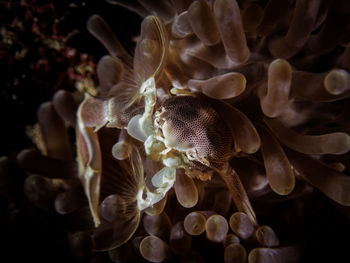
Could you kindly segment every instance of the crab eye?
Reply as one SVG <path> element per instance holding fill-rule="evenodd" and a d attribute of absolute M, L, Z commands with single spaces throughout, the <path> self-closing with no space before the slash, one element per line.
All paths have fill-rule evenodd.
<path fill-rule="evenodd" d="M 216 111 L 210 105 L 210 101 L 204 97 L 179 96 L 168 99 L 162 104 L 162 117 L 165 121 L 162 130 L 167 146 L 184 151 L 191 149 L 198 153 L 199 156 L 207 159 L 211 162 L 222 162 L 227 161 L 231 154 L 233 139 L 228 125 L 221 119 Z"/>

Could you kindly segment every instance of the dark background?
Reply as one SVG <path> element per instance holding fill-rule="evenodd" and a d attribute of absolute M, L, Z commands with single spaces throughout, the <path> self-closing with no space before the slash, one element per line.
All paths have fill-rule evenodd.
<path fill-rule="evenodd" d="M 1 262 L 77 262 L 72 257 L 67 242 L 64 221 L 58 215 L 44 213 L 29 203 L 23 195 L 22 184 L 26 175 L 15 165 L 15 157 L 23 149 L 33 147 L 33 143 L 26 135 L 26 126 L 35 124 L 37 119 L 36 112 L 41 103 L 50 100 L 55 92 L 60 89 L 75 91 L 74 80 L 69 78 L 68 69 L 73 67 L 80 63 L 80 54 L 88 54 L 88 60 L 96 64 L 99 58 L 107 53 L 104 47 L 86 30 L 86 22 L 92 14 L 99 14 L 104 18 L 128 51 L 132 52 L 134 47 L 133 37 L 138 36 L 141 18 L 125 9 L 117 6 L 111 5 L 102 0 L 82 1 L 77 0 L 37 1 L 33 0 L 13 1 L 0 1 L 0 121 L 0 157 L 8 156 L 11 165 L 7 169 L 12 175 L 0 179 L 0 251 Z M 63 44 L 65 48 L 59 51 L 49 45 L 55 40 Z M 73 57 L 68 57 L 66 53 L 67 49 L 75 49 L 77 54 Z M 101 256 L 98 262 L 107 260 L 106 256 Z M 91 78 L 97 83 L 97 77 L 93 74 Z"/>
<path fill-rule="evenodd" d="M 132 40 L 138 33 L 141 20 L 139 16 L 121 7 L 109 4 L 102 0 L 93 0 L 81 1 L 77 0 L 39 1 L 32 0 L 20 1 L 0 1 L 0 27 L 7 29 L 5 34 L 3 28 L 0 35 L 0 103 L 1 135 L 0 156 L 8 155 L 31 145 L 30 141 L 25 135 L 25 126 L 36 123 L 36 112 L 40 103 L 50 100 L 55 92 L 60 89 L 74 90 L 74 81 L 70 80 L 67 73 L 67 69 L 79 63 L 79 56 L 72 58 L 67 58 L 63 50 L 59 52 L 45 43 L 57 37 L 66 37 L 72 35 L 68 39 L 63 41 L 66 47 L 75 48 L 78 54 L 88 54 L 89 58 L 97 62 L 100 57 L 106 54 L 106 50 L 86 29 L 86 22 L 92 14 L 99 14 L 104 18 L 128 51 L 132 52 L 134 44 Z M 33 24 L 37 24 L 42 35 L 33 32 Z M 43 65 L 34 67 L 41 61 L 47 59 L 47 63 Z M 25 52 L 25 56 L 17 59 L 19 52 Z M 8 43 L 7 39 L 9 35 L 13 43 Z M 54 27 L 57 32 L 52 32 Z M 18 26 L 19 22 L 23 26 Z"/>

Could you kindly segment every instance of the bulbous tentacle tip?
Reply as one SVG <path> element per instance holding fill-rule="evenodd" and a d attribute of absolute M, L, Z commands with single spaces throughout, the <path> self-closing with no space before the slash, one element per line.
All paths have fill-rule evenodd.
<path fill-rule="evenodd" d="M 275 248 L 256 248 L 251 251 L 248 256 L 248 262 L 253 263 L 259 263 L 276 262 L 280 262 L 285 258 L 287 257 L 293 259 L 291 262 L 298 262 L 300 258 L 301 251 L 301 247 L 296 244 L 291 245 L 283 247 Z"/>
<path fill-rule="evenodd" d="M 106 22 L 100 15 L 94 14 L 88 19 L 87 23 L 87 27 L 88 31 L 102 43 L 107 50 L 111 56 L 121 58 L 128 65 L 132 59 L 128 52 L 124 48 Z"/>
<path fill-rule="evenodd" d="M 177 169 L 176 178 L 176 180 L 174 186 L 175 193 L 178 201 L 183 207 L 189 208 L 193 207 L 197 204 L 198 200 L 198 190 L 192 178 L 185 174 L 183 170 L 184 169 Z"/>
<path fill-rule="evenodd" d="M 132 145 L 129 143 L 125 141 L 121 141 L 113 145 L 112 150 L 112 156 L 118 160 L 125 160 L 129 158 L 132 150 Z"/>
<path fill-rule="evenodd" d="M 247 254 L 246 250 L 241 244 L 237 243 L 234 243 L 229 245 L 225 248 L 224 257 L 224 261 L 225 263 L 232 262 L 243 263 L 247 261 Z"/>
<path fill-rule="evenodd" d="M 260 244 L 265 247 L 277 247 L 281 244 L 280 243 L 274 231 L 271 227 L 267 226 L 262 226 L 258 228 L 255 233 L 257 239 Z"/>
<path fill-rule="evenodd" d="M 221 242 L 225 239 L 229 229 L 227 221 L 223 216 L 219 215 L 212 215 L 207 219 L 205 227 L 206 231 L 206 236 L 210 241 L 215 242 Z"/>
<path fill-rule="evenodd" d="M 350 74 L 346 70 L 340 69 L 332 69 L 326 76 L 324 80 L 324 86 L 327 91 L 331 94 L 334 95 L 338 95 L 342 94 L 347 91 L 350 90 Z"/>
<path fill-rule="evenodd" d="M 205 230 L 206 222 L 207 220 L 205 216 L 199 212 L 195 212 L 197 211 L 193 212 L 192 212 L 187 215 L 186 216 L 184 220 L 184 228 L 187 233 L 194 236 L 202 234 Z"/>
<path fill-rule="evenodd" d="M 243 74 L 232 72 L 233 73 L 228 73 L 221 75 L 216 76 L 207 80 L 188 80 L 188 88 L 193 92 L 200 92 L 209 97 L 213 99 L 223 99 L 221 100 L 231 99 L 237 97 L 243 93 L 246 88 L 246 79 Z"/>
<path fill-rule="evenodd" d="M 290 102 L 290 91 L 292 79 L 292 70 L 290 64 L 286 60 L 282 59 L 275 59 L 269 66 L 268 71 L 268 75 L 267 90 L 265 95 L 261 94 L 260 97 L 261 106 L 263 113 L 267 116 L 271 118 L 275 118 L 282 114 Z"/>
<path fill-rule="evenodd" d="M 254 224 L 246 214 L 242 212 L 237 212 L 232 214 L 229 220 L 229 225 L 232 230 L 240 239 L 245 240 L 252 238 L 255 232 L 255 226 Z"/>
<path fill-rule="evenodd" d="M 295 185 L 295 178 L 292 166 L 289 161 L 287 157 L 279 143 L 266 128 L 261 127 L 259 130 L 260 137 L 262 138 L 262 145 L 261 150 L 263 157 L 266 174 L 271 188 L 275 192 L 281 195 L 286 195 L 290 194 L 293 190 Z"/>
<path fill-rule="evenodd" d="M 166 259 L 167 256 L 170 251 L 168 245 L 161 239 L 155 236 L 149 236 L 144 238 L 141 242 L 139 247 L 141 255 L 147 260 L 151 262 L 161 262 Z"/>

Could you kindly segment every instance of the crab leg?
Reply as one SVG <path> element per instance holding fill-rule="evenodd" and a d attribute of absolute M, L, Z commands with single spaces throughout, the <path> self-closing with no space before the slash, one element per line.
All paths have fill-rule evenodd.
<path fill-rule="evenodd" d="M 255 226 L 259 226 L 258 225 L 255 213 L 252 207 L 246 192 L 237 173 L 235 171 L 227 162 L 222 169 L 218 169 L 217 171 L 221 177 L 225 182 L 232 196 L 234 202 L 238 210 L 247 214 L 250 219 Z"/>

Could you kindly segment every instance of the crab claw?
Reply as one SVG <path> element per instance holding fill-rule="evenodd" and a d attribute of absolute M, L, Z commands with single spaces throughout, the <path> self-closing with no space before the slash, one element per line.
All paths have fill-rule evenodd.
<path fill-rule="evenodd" d="M 140 114 L 134 116 L 129 122 L 127 127 L 127 131 L 129 135 L 140 141 L 145 142 L 148 137 L 154 133 L 153 120 L 152 116 L 153 116 L 154 107 L 156 102 L 156 86 L 154 77 L 151 77 L 142 84 L 140 88 L 140 93 L 143 94 L 145 101 L 145 107 L 144 112 L 141 116 Z"/>
<path fill-rule="evenodd" d="M 153 176 L 152 181 L 153 186 L 156 187 L 154 191 L 150 191 L 147 187 L 140 189 L 137 198 L 137 203 L 138 207 L 141 211 L 153 206 L 164 198 L 169 190 L 173 187 L 176 179 L 176 169 L 171 167 L 164 167 Z"/>
<path fill-rule="evenodd" d="M 100 185 L 102 170 L 102 160 L 100 147 L 97 134 L 92 127 L 87 127 L 83 119 L 82 110 L 86 101 L 88 98 L 87 96 L 84 101 L 80 106 L 77 113 L 77 134 L 78 164 L 78 174 L 84 188 L 85 193 L 88 199 L 90 209 L 96 228 L 100 223 L 100 219 L 98 213 L 98 209 L 100 193 Z"/>

